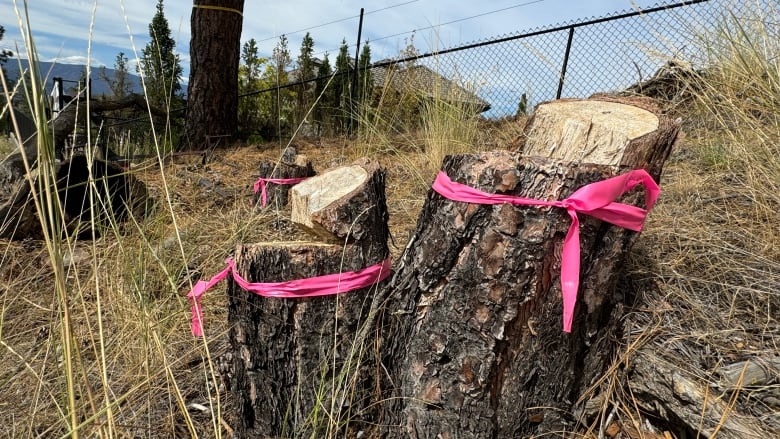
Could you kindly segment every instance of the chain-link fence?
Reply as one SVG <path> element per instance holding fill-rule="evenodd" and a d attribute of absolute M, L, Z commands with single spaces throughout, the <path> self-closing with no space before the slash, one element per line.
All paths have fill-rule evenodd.
<path fill-rule="evenodd" d="M 650 77 L 663 65 L 673 59 L 694 60 L 697 54 L 691 52 L 700 46 L 694 39 L 702 30 L 716 25 L 726 11 L 745 3 L 726 0 L 695 0 L 675 3 L 668 2 L 640 10 L 616 12 L 607 16 L 535 29 L 425 54 L 374 63 L 370 68 L 374 81 L 385 76 L 383 70 L 395 66 L 396 73 L 413 64 L 417 70 L 428 69 L 429 74 L 457 88 L 459 93 L 471 95 L 470 101 L 485 103 L 483 116 L 494 119 L 512 116 L 531 109 L 539 102 L 562 97 L 586 97 L 594 93 L 619 91 Z M 249 95 L 274 92 L 277 88 L 255 91 Z M 309 80 L 313 83 L 324 78 Z M 295 86 L 290 84 L 280 88 Z"/>

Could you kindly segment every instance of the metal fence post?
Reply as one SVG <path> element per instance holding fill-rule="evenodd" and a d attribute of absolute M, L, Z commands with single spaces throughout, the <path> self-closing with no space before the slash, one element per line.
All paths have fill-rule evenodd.
<path fill-rule="evenodd" d="M 569 33 L 563 63 L 559 80 L 559 83 L 556 95 L 556 99 L 560 99 L 562 94 L 568 63 L 569 57 L 572 44 L 575 27 L 571 26 L 569 29 Z"/>
<path fill-rule="evenodd" d="M 355 53 L 354 63 L 350 95 L 349 109 L 350 113 L 348 119 L 348 134 L 352 134 L 354 127 L 354 121 L 357 116 L 356 113 L 357 109 L 355 103 L 355 97 L 358 81 L 359 69 L 360 43 L 362 32 L 364 12 L 364 8 L 360 8 L 360 14 L 358 32 Z"/>

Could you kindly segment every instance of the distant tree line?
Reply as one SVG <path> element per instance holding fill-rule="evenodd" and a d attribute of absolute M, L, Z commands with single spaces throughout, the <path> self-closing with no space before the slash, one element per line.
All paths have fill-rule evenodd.
<path fill-rule="evenodd" d="M 347 133 L 351 124 L 356 124 L 365 106 L 369 102 L 373 85 L 373 80 L 367 67 L 371 64 L 371 49 L 368 41 L 364 44 L 357 63 L 360 76 L 353 94 L 352 81 L 355 71 L 355 62 L 349 55 L 347 42 L 343 39 L 333 67 L 327 52 L 321 59 L 313 57 L 315 42 L 308 32 L 302 40 L 299 54 L 294 63 L 290 54 L 287 38 L 283 35 L 279 39 L 269 58 L 259 57 L 256 39 L 249 39 L 242 47 L 239 75 L 239 132 L 245 137 L 268 139 L 291 135 L 299 126 L 306 134 L 329 135 Z"/>

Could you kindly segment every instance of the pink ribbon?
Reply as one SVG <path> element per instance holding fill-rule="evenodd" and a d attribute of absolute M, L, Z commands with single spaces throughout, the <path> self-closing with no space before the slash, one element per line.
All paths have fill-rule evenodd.
<path fill-rule="evenodd" d="M 433 185 L 434 190 L 450 200 L 482 204 L 500 204 L 507 203 L 517 205 L 549 206 L 565 208 L 572 221 L 563 244 L 561 267 L 561 278 L 563 302 L 563 330 L 570 333 L 579 284 L 580 260 L 579 225 L 578 213 L 583 213 L 621 227 L 637 232 L 641 231 L 647 214 L 653 207 L 660 193 L 660 188 L 645 170 L 639 169 L 618 176 L 584 186 L 562 201 L 548 201 L 498 194 L 490 194 L 453 181 L 443 172 L 439 173 Z M 613 201 L 640 184 L 645 186 L 645 199 L 646 209 Z"/>
<path fill-rule="evenodd" d="M 390 274 L 391 263 L 389 259 L 355 272 L 338 273 L 283 282 L 251 283 L 247 281 L 238 274 L 233 260 L 229 257 L 226 261 L 227 267 L 207 281 L 198 281 L 187 295 L 191 305 L 192 320 L 191 327 L 194 336 L 202 336 L 203 313 L 200 301 L 203 294 L 217 283 L 226 278 L 227 274 L 232 274 L 234 281 L 243 289 L 261 296 L 277 298 L 297 298 L 312 297 L 344 293 L 373 285 L 387 278 Z"/>
<path fill-rule="evenodd" d="M 261 177 L 254 183 L 253 188 L 254 194 L 261 190 L 261 195 L 262 207 L 266 207 L 267 203 L 267 199 L 266 184 L 269 183 L 284 185 L 294 185 L 299 183 L 307 179 L 309 177 L 295 178 L 282 179 L 272 178 L 267 178 Z"/>

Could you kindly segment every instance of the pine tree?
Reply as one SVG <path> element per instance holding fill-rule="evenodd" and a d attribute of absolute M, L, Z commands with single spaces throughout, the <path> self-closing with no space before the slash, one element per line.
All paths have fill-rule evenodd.
<path fill-rule="evenodd" d="M 271 109 L 270 113 L 272 133 L 274 137 L 282 135 L 283 128 L 288 127 L 290 123 L 291 109 L 291 94 L 289 88 L 278 88 L 273 94 L 271 102 Z M 279 41 L 272 52 L 273 68 L 266 71 L 266 79 L 272 81 L 272 86 L 281 87 L 288 84 L 288 75 L 287 70 L 291 63 L 291 58 L 289 52 L 286 35 L 281 35 Z"/>
<path fill-rule="evenodd" d="M 334 87 L 328 87 L 328 83 L 333 73 L 329 59 L 329 54 L 326 52 L 321 63 L 318 68 L 317 75 L 317 80 L 315 83 L 315 99 L 319 99 L 315 105 L 314 114 L 315 121 L 325 130 L 329 130 L 330 126 L 330 116 L 332 113 L 335 101 L 333 93 Z"/>
<path fill-rule="evenodd" d="M 334 89 L 334 94 L 339 112 L 338 116 L 342 123 L 341 129 L 344 133 L 348 121 L 348 117 L 351 110 L 351 97 L 350 93 L 351 79 L 351 74 L 352 68 L 348 53 L 348 46 L 344 38 L 340 47 L 339 53 L 336 59 L 336 74 L 338 75 L 334 80 L 335 84 Z"/>
<path fill-rule="evenodd" d="M 314 77 L 314 62 L 312 57 L 314 49 L 314 42 L 308 31 L 302 41 L 299 55 L 297 61 L 297 76 L 296 80 L 300 82 L 309 80 Z M 297 122 L 303 121 L 311 103 L 311 92 L 312 88 L 310 83 L 304 83 L 296 87 L 296 104 Z"/>
<path fill-rule="evenodd" d="M 369 41 L 366 41 L 361 51 L 358 63 L 358 73 L 359 73 L 356 96 L 360 105 L 364 105 L 369 99 L 373 90 L 373 77 L 370 69 L 371 61 L 371 50 Z"/>
<path fill-rule="evenodd" d="M 170 108 L 172 98 L 180 94 L 182 70 L 179 57 L 176 53 L 176 42 L 171 36 L 171 31 L 163 10 L 163 0 L 159 0 L 156 7 L 157 11 L 149 25 L 149 35 L 151 40 L 142 51 L 142 56 L 139 66 L 139 71 L 145 79 L 147 91 L 147 96 L 152 104 L 162 108 Z"/>
<path fill-rule="evenodd" d="M 242 62 L 239 67 L 239 94 L 244 95 L 261 89 L 260 81 L 263 65 L 267 63 L 267 59 L 258 56 L 258 48 L 255 39 L 251 39 L 242 45 L 242 52 L 241 56 Z M 253 132 L 257 130 L 260 124 L 259 116 L 260 104 L 260 98 L 256 95 L 244 96 L 239 102 L 239 130 L 245 132 Z"/>
<path fill-rule="evenodd" d="M 114 71 L 113 77 L 110 78 L 105 67 L 101 67 L 99 73 L 99 77 L 108 83 L 108 85 L 115 97 L 120 98 L 127 96 L 132 92 L 132 85 L 129 80 L 128 59 L 123 52 L 120 51 L 116 56 L 113 69 Z"/>

